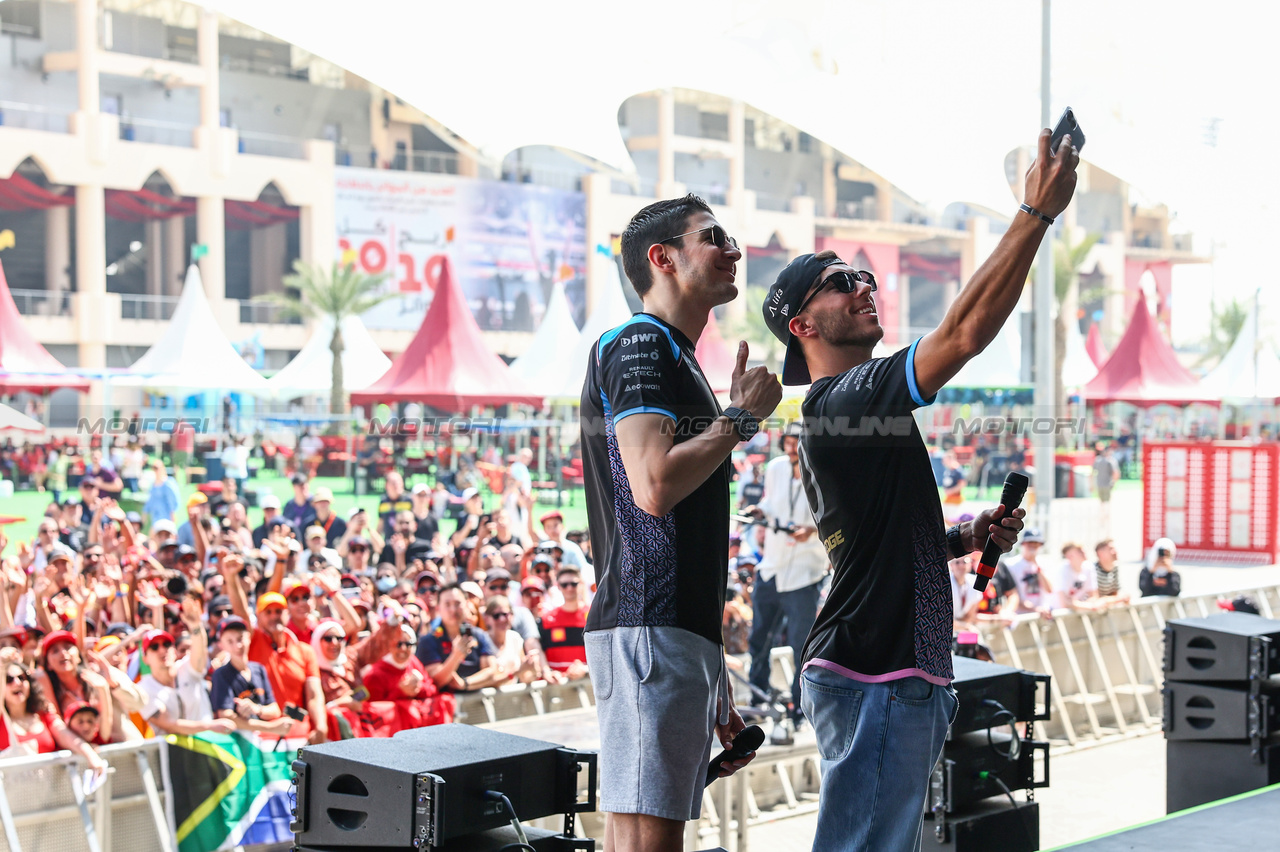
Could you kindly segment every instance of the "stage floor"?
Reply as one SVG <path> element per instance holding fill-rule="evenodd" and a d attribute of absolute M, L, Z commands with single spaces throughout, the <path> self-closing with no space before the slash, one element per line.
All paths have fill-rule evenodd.
<path fill-rule="evenodd" d="M 1247 850 L 1280 848 L 1277 827 L 1280 822 L 1280 784 L 1170 815 L 1146 824 L 1082 842 L 1055 848 L 1077 852 L 1201 852 L 1205 850 L 1229 848 Z"/>

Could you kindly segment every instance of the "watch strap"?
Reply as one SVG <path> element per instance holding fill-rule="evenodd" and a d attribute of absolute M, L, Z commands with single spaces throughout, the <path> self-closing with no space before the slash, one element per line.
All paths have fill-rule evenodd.
<path fill-rule="evenodd" d="M 966 556 L 968 552 L 964 549 L 962 533 L 959 525 L 953 525 L 947 529 L 946 534 L 948 549 L 952 558 L 957 559 Z"/>

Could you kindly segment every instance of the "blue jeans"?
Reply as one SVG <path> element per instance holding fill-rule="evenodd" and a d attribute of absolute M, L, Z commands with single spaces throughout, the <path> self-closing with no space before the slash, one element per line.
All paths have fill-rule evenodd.
<path fill-rule="evenodd" d="M 822 783 L 818 823 L 813 845 L 814 852 L 919 852 L 922 822 L 930 775 L 942 751 L 946 733 L 959 705 L 953 689 L 936 685 L 916 676 L 883 683 L 863 683 L 814 665 L 802 674 L 802 702 L 806 718 L 813 725 L 821 758 Z"/>

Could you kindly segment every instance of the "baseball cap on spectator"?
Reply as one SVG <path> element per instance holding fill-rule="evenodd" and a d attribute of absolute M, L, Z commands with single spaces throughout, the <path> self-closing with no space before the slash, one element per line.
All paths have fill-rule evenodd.
<path fill-rule="evenodd" d="M 305 475 L 301 474 L 297 474 L 291 479 L 292 484 L 296 486 L 303 485 L 307 484 L 308 479 Z"/>
<path fill-rule="evenodd" d="M 354 547 L 363 547 L 367 549 L 369 546 L 369 541 L 365 538 L 361 536 L 352 536 L 347 543 L 348 551 Z"/>
<path fill-rule="evenodd" d="M 205 504 L 208 502 L 207 497 L 201 492 L 197 491 L 190 496 L 187 502 L 187 508 L 190 509 L 198 505 Z"/>
<path fill-rule="evenodd" d="M 431 494 L 432 488 L 425 483 L 418 483 L 413 487 L 412 492 L 413 495 L 426 494 Z"/>
<path fill-rule="evenodd" d="M 348 573 L 343 573 L 340 578 L 340 583 L 343 588 L 358 588 L 359 584 L 358 578 L 354 574 Z"/>
<path fill-rule="evenodd" d="M 159 519 L 153 525 L 151 531 L 153 535 L 163 532 L 167 533 L 171 535 L 176 535 L 176 526 L 171 520 L 165 519 Z"/>
<path fill-rule="evenodd" d="M 479 495 L 479 490 L 474 487 L 468 487 L 461 493 L 462 501 L 465 502 Z"/>
<path fill-rule="evenodd" d="M 67 630 L 56 630 L 51 632 L 41 640 L 39 657 L 43 659 L 49 652 L 53 646 L 62 643 L 68 643 L 78 647 L 78 643 L 76 635 Z"/>
<path fill-rule="evenodd" d="M 311 498 L 313 503 L 320 502 L 332 502 L 333 496 L 331 489 L 322 486 L 317 488 Z"/>
<path fill-rule="evenodd" d="M 545 524 L 551 520 L 559 520 L 563 521 L 563 516 L 561 512 L 557 510 L 552 510 L 545 513 L 538 519 L 541 524 Z"/>
<path fill-rule="evenodd" d="M 353 506 L 348 512 L 348 520 L 352 519 L 356 515 L 367 511 L 364 507 L 358 506 Z"/>
<path fill-rule="evenodd" d="M 105 635 L 121 637 L 130 635 L 133 631 L 133 627 L 126 622 L 113 622 L 108 625 Z"/>
<path fill-rule="evenodd" d="M 304 539 L 309 540 L 315 537 L 325 538 L 327 534 L 324 528 L 318 525 L 308 526 L 305 532 Z"/>
<path fill-rule="evenodd" d="M 562 545 L 555 541 L 551 540 L 542 540 L 537 546 L 537 553 L 548 553 L 552 551 L 558 551 L 562 554 L 564 553 L 564 549 Z"/>
<path fill-rule="evenodd" d="M 126 513 L 125 518 L 130 524 L 136 527 L 141 525 L 142 521 L 142 515 L 136 511 L 130 511 Z"/>
<path fill-rule="evenodd" d="M 530 567 L 537 565 L 544 565 L 549 567 L 547 568 L 554 568 L 555 562 L 553 558 L 545 555 L 537 555 L 531 560 Z"/>
<path fill-rule="evenodd" d="M 257 599 L 256 611 L 260 613 L 271 607 L 287 608 L 287 601 L 285 597 L 279 593 L 275 592 L 267 592 Z"/>
<path fill-rule="evenodd" d="M 424 579 L 430 579 L 438 585 L 440 581 L 438 574 L 430 569 L 426 569 L 418 573 L 414 580 L 415 589 L 421 584 Z"/>
<path fill-rule="evenodd" d="M 21 644 L 25 644 L 30 635 L 27 628 L 21 625 L 14 625 L 0 630 L 0 639 L 9 638 L 14 638 Z"/>
<path fill-rule="evenodd" d="M 209 613 L 211 618 L 215 617 L 220 613 L 230 613 L 233 609 L 229 596 L 225 595 L 216 595 L 210 600 L 209 607 Z"/>
<path fill-rule="evenodd" d="M 92 712 L 96 715 L 100 715 L 99 710 L 91 704 L 85 701 L 79 700 L 73 700 L 68 702 L 63 715 L 64 721 L 69 723 L 77 713 L 87 710 Z"/>
<path fill-rule="evenodd" d="M 158 642 L 166 640 L 172 644 L 175 643 L 173 635 L 167 631 L 158 629 L 154 629 L 147 632 L 144 636 L 141 645 L 144 652 L 151 649 Z"/>
<path fill-rule="evenodd" d="M 496 568 L 488 571 L 485 575 L 485 583 L 489 584 L 499 580 L 508 582 L 512 579 L 510 572 L 503 568 Z"/>
<path fill-rule="evenodd" d="M 74 553 L 70 548 L 60 543 L 53 545 L 47 558 L 47 562 L 51 563 L 58 560 L 65 560 L 70 561 L 73 559 Z"/>
<path fill-rule="evenodd" d="M 308 584 L 298 577 L 289 577 L 284 580 L 281 587 L 281 592 L 287 600 L 293 593 L 299 589 L 305 588 L 310 592 Z"/>
<path fill-rule="evenodd" d="M 262 509 L 273 509 L 280 510 L 282 505 L 280 500 L 275 494 L 266 494 L 260 501 L 260 505 Z"/>
<path fill-rule="evenodd" d="M 535 577 L 527 577 L 521 584 L 521 591 L 529 590 L 533 590 L 539 593 L 545 593 L 545 586 L 539 578 Z"/>
<path fill-rule="evenodd" d="M 196 556 L 196 551 L 191 545 L 182 544 L 178 546 L 176 557 L 179 560 L 186 556 Z"/>
<path fill-rule="evenodd" d="M 249 626 L 245 620 L 239 616 L 231 615 L 220 620 L 217 626 L 217 635 L 220 636 L 229 629 L 249 630 Z"/>
<path fill-rule="evenodd" d="M 1024 530 L 1022 540 L 1024 543 L 1028 542 L 1044 544 L 1045 540 L 1044 536 L 1039 528 L 1029 527 Z"/>
<path fill-rule="evenodd" d="M 94 647 L 94 652 L 100 652 L 115 645 L 121 644 L 121 638 L 116 635 L 104 635 L 96 640 Z"/>
<path fill-rule="evenodd" d="M 483 599 L 484 595 L 482 590 L 478 583 L 471 581 L 465 581 L 459 584 L 459 589 L 466 594 L 474 597 Z"/>
<path fill-rule="evenodd" d="M 372 605 L 365 599 L 359 595 L 359 589 L 346 589 L 343 593 L 346 597 L 348 592 L 354 592 L 355 594 L 350 596 L 349 600 L 353 608 L 362 608 L 366 612 L 372 611 Z"/>

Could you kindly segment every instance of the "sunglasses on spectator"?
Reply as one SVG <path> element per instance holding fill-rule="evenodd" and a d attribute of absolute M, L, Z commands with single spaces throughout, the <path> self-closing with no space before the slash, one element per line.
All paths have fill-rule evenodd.
<path fill-rule="evenodd" d="M 417 592 L 420 594 L 429 594 L 438 593 L 440 588 L 438 585 L 424 585 L 426 584 L 417 587 Z"/>
<path fill-rule="evenodd" d="M 490 613 L 490 617 L 494 619 L 509 619 L 511 616 L 511 612 L 507 611 L 501 611 L 497 612 Z"/>
<path fill-rule="evenodd" d="M 340 644 L 346 641 L 346 637 L 329 634 L 323 637 L 322 641 L 326 643 Z"/>
<path fill-rule="evenodd" d="M 166 650 L 174 647 L 174 643 L 165 641 L 167 642 L 161 642 L 153 643 L 150 647 L 151 650 L 159 649 Z"/>
<path fill-rule="evenodd" d="M 310 599 L 311 595 L 306 593 L 302 594 L 292 595 L 288 598 L 288 603 L 295 603 L 304 602 Z"/>
<path fill-rule="evenodd" d="M 562 588 L 576 588 L 581 584 L 577 581 L 566 581 L 564 582 L 558 582 L 558 585 Z"/>
<path fill-rule="evenodd" d="M 507 589 L 509 586 L 509 581 L 495 581 L 487 584 L 487 588 L 492 590 Z"/>
<path fill-rule="evenodd" d="M 735 239 L 728 235 L 726 231 L 721 226 L 717 225 L 703 228 L 666 238 L 657 242 L 666 243 L 679 239 L 683 237 L 708 231 L 711 232 L 711 241 L 718 249 L 725 250 L 729 245 L 736 249 L 738 245 Z"/>
<path fill-rule="evenodd" d="M 363 546 L 350 546 L 348 549 L 350 553 L 362 553 L 367 552 L 367 548 Z"/>
<path fill-rule="evenodd" d="M 405 641 L 403 642 L 398 642 L 397 645 L 398 648 L 414 648 L 416 643 L 410 642 Z"/>
<path fill-rule="evenodd" d="M 210 619 L 219 619 L 228 616 L 232 613 L 232 609 L 215 609 L 210 611 Z"/>
<path fill-rule="evenodd" d="M 29 678 L 23 674 L 17 675 L 6 675 L 6 685 L 11 685 L 17 682 L 28 682 Z"/>

